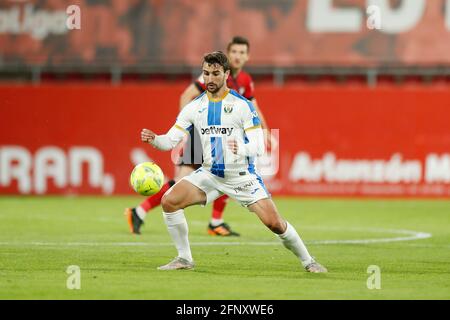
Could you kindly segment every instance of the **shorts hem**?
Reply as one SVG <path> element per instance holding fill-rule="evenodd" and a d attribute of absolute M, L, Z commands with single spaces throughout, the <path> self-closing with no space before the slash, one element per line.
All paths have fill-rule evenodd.
<path fill-rule="evenodd" d="M 271 199 L 272 198 L 271 195 L 269 195 L 262 197 L 258 198 L 255 200 L 249 203 L 243 204 L 242 205 L 247 208 L 251 205 L 256 203 L 261 200 L 267 199 Z"/>
<path fill-rule="evenodd" d="M 196 187 L 201 190 L 205 194 L 206 198 L 206 200 L 204 204 L 198 204 L 202 207 L 204 207 L 218 198 L 218 197 L 211 197 L 211 193 L 206 191 L 194 181 L 193 182 L 190 178 L 189 180 L 189 175 L 187 176 L 182 178 L 180 181 L 184 180 L 188 182 Z M 225 193 L 223 193 L 218 190 L 216 190 L 220 193 L 219 197 L 221 196 Z"/>

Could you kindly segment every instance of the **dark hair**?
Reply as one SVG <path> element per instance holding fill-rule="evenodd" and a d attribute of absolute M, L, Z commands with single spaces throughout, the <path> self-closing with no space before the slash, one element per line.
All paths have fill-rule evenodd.
<path fill-rule="evenodd" d="M 229 51 L 232 45 L 237 44 L 242 44 L 247 46 L 247 50 L 250 51 L 250 45 L 248 39 L 245 38 L 240 36 L 234 36 L 231 41 L 228 45 L 227 47 L 227 51 Z"/>
<path fill-rule="evenodd" d="M 217 64 L 223 67 L 224 71 L 225 72 L 229 70 L 230 70 L 230 65 L 227 56 L 221 51 L 214 51 L 216 52 L 209 53 L 205 55 L 204 56 L 202 66 L 204 62 L 212 65 Z"/>

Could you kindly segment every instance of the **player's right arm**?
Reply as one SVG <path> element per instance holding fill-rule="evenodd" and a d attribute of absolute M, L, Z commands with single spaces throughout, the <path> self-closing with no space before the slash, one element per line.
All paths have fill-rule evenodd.
<path fill-rule="evenodd" d="M 191 113 L 192 108 L 186 106 L 180 113 L 175 124 L 166 134 L 162 135 L 157 135 L 152 131 L 148 129 L 142 129 L 141 134 L 141 139 L 144 143 L 148 143 L 160 150 L 165 151 L 170 150 L 174 148 L 182 141 L 185 136 L 189 134 L 189 130 L 193 124 L 191 117 L 192 111 Z"/>
<path fill-rule="evenodd" d="M 179 128 L 175 124 L 165 135 L 157 135 L 152 131 L 148 129 L 142 129 L 141 134 L 141 140 L 146 143 L 148 143 L 152 145 L 156 148 L 163 151 L 167 151 L 172 149 L 183 139 L 186 134 L 183 130 Z"/>

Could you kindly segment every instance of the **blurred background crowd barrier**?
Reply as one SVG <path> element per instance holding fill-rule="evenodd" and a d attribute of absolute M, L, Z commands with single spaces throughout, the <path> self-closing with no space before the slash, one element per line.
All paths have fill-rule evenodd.
<path fill-rule="evenodd" d="M 450 190 L 450 0 L 229 0 L 225 1 L 151 0 L 0 0 L 0 194 L 121 194 L 132 193 L 127 180 L 134 164 L 151 158 L 159 163 L 168 177 L 174 175 L 169 153 L 162 153 L 140 143 L 139 134 L 141 128 L 148 127 L 162 134 L 172 125 L 178 111 L 179 96 L 187 85 L 199 75 L 201 58 L 205 52 L 224 49 L 233 35 L 241 35 L 249 38 L 251 59 L 245 69 L 255 78 L 256 96 L 271 128 L 280 130 L 276 162 L 277 174 L 265 177 L 273 194 L 290 195 L 401 196 L 449 197 Z M 369 28 L 367 8 L 375 4 L 380 10 L 381 31 Z M 77 11 L 79 7 L 79 29 L 68 29 L 68 24 L 76 25 Z"/>
<path fill-rule="evenodd" d="M 436 76 L 446 74 L 450 61 L 450 2 L 446 0 L 279 0 L 215 0 L 201 1 L 179 0 L 0 0 L 0 71 L 11 74 L 20 70 L 39 81 L 42 75 L 68 73 L 107 73 L 119 82 L 124 74 L 168 74 L 179 75 L 196 73 L 203 54 L 213 49 L 224 49 L 232 36 L 240 33 L 251 40 L 251 59 L 248 70 L 257 75 L 270 75 L 277 84 L 283 84 L 287 75 L 321 75 L 338 74 L 342 76 L 350 74 L 366 76 L 373 84 L 379 75 L 392 74 L 399 76 L 413 74 Z M 372 30 L 367 27 L 369 17 L 366 8 L 371 5 L 378 5 L 382 30 Z M 78 6 L 81 17 L 79 30 L 67 30 L 67 19 L 74 16 L 75 11 L 67 10 L 72 5 Z"/>

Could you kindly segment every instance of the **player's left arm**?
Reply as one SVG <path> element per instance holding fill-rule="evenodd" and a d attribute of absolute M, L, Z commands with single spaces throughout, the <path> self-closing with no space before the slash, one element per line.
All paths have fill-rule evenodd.
<path fill-rule="evenodd" d="M 258 113 L 254 107 L 250 101 L 247 107 L 243 113 L 242 124 L 249 143 L 243 143 L 239 141 L 232 139 L 228 140 L 227 144 L 229 149 L 235 154 L 244 156 L 253 157 L 262 156 L 265 152 L 264 134 L 261 125 L 261 121 L 259 117 Z"/>
<path fill-rule="evenodd" d="M 239 142 L 239 141 L 231 139 L 227 141 L 228 147 L 234 154 L 249 157 L 257 157 L 262 156 L 265 152 L 264 135 L 261 126 L 249 130 L 245 130 L 247 138 L 249 142 L 245 144 Z"/>

